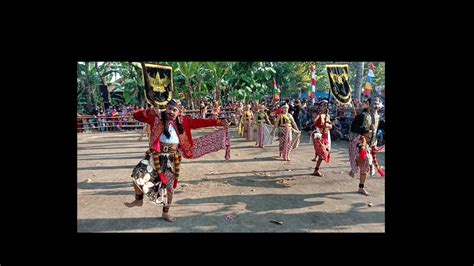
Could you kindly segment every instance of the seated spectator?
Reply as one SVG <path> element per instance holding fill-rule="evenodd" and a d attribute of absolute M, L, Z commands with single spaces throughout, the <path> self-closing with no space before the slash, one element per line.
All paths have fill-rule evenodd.
<path fill-rule="evenodd" d="M 342 126 L 338 118 L 336 117 L 333 122 L 333 127 L 331 131 L 331 139 L 335 141 L 337 141 L 343 139 Z"/>

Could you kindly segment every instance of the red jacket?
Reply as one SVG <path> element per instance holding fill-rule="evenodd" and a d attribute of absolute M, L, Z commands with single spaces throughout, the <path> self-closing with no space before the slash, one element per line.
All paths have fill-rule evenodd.
<path fill-rule="evenodd" d="M 222 122 L 217 119 L 192 119 L 186 116 L 181 116 L 183 129 L 183 134 L 179 134 L 175 121 L 167 121 L 174 126 L 175 130 L 178 134 L 180 142 L 180 149 L 183 154 L 185 158 L 189 159 L 193 157 L 193 153 L 192 149 L 193 145 L 193 141 L 191 131 L 191 129 L 195 129 L 205 127 L 222 126 Z M 159 138 L 163 132 L 164 127 L 163 123 L 161 119 L 161 114 L 155 115 L 150 113 L 152 109 L 143 110 L 135 111 L 133 115 L 136 120 L 150 124 L 151 130 L 150 142 L 149 144 L 156 152 L 160 152 Z"/>
<path fill-rule="evenodd" d="M 327 124 L 325 123 L 331 124 L 329 115 L 325 115 L 325 120 L 327 121 L 323 121 L 321 114 L 318 114 L 318 115 L 315 121 L 314 126 L 320 129 L 321 133 L 322 133 L 323 139 L 328 140 L 328 137 L 329 131 L 325 124 Z"/>

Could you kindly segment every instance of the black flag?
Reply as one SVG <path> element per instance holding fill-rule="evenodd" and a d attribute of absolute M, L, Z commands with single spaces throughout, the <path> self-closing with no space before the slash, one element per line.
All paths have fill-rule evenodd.
<path fill-rule="evenodd" d="M 155 106 L 163 106 L 167 104 L 172 98 L 173 88 L 173 71 L 171 66 L 145 63 L 142 63 L 145 85 L 145 95 L 147 102 Z"/>
<path fill-rule="evenodd" d="M 336 100 L 342 103 L 349 103 L 351 100 L 351 89 L 349 83 L 349 78 L 348 65 L 326 65 L 330 83 L 330 91 L 334 96 Z"/>

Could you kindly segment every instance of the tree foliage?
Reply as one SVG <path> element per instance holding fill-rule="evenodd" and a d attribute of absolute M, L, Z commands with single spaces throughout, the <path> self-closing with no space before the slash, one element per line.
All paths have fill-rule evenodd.
<path fill-rule="evenodd" d="M 310 65 L 315 66 L 317 80 L 316 91 L 326 91 L 330 88 L 325 65 L 336 63 L 349 65 L 350 84 L 353 90 L 357 87 L 363 87 L 369 68 L 369 64 L 373 63 L 375 67 L 376 85 L 385 84 L 385 62 L 364 62 L 362 75 L 357 76 L 357 62 L 152 62 L 173 66 L 174 98 L 181 98 L 188 108 L 195 108 L 199 100 L 204 99 L 208 101 L 260 101 L 267 97 L 272 97 L 274 89 L 273 84 L 273 78 L 281 88 L 281 98 L 300 97 L 302 93 L 309 90 L 311 82 Z M 112 99 L 112 104 L 122 103 L 128 105 L 145 105 L 143 73 L 140 64 L 136 62 L 77 62 L 77 96 L 78 104 L 84 106 L 86 110 L 91 110 L 96 105 L 101 106 L 103 102 L 99 89 L 99 85 L 105 85 L 119 97 Z M 360 79 L 358 84 L 356 78 Z"/>

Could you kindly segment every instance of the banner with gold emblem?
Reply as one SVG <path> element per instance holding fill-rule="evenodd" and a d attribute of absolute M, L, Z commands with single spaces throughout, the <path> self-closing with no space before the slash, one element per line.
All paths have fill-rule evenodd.
<path fill-rule="evenodd" d="M 171 66 L 154 64 L 146 63 L 142 63 L 142 67 L 144 76 L 145 88 L 145 97 L 148 103 L 154 106 L 164 106 L 172 99 L 173 93 L 173 71 Z"/>
<path fill-rule="evenodd" d="M 351 89 L 349 83 L 349 78 L 348 65 L 326 65 L 327 70 L 330 83 L 330 91 L 333 95 L 336 100 L 342 103 L 349 103 L 351 100 Z"/>

